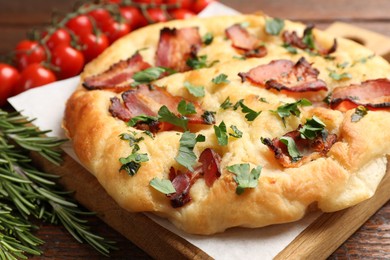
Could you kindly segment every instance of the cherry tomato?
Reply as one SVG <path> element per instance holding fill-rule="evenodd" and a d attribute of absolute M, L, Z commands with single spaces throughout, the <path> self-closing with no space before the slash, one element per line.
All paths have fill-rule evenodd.
<path fill-rule="evenodd" d="M 101 28 L 101 29 L 112 19 L 110 14 L 109 11 L 106 10 L 102 8 L 99 8 L 88 13 L 88 15 L 92 17 L 95 21 L 99 28 Z"/>
<path fill-rule="evenodd" d="M 71 43 L 71 37 L 68 31 L 64 29 L 58 29 L 51 35 L 46 44 L 50 50 L 52 50 L 57 46 L 61 44 L 70 45 Z"/>
<path fill-rule="evenodd" d="M 168 4 L 176 4 L 176 3 L 178 4 L 178 8 L 183 9 L 191 9 L 195 0 L 166 0 L 165 2 Z"/>
<path fill-rule="evenodd" d="M 168 20 L 166 14 L 161 9 L 157 8 L 152 8 L 154 9 L 148 9 L 147 11 L 149 15 L 153 22 L 164 22 Z"/>
<path fill-rule="evenodd" d="M 194 5 L 193 3 L 192 9 L 195 13 L 199 13 L 200 12 L 211 3 L 217 1 L 215 0 L 195 0 Z"/>
<path fill-rule="evenodd" d="M 35 63 L 39 63 L 45 60 L 46 59 L 46 55 L 43 47 L 38 44 L 39 43 L 35 41 L 25 40 L 21 40 L 17 45 L 15 50 L 16 52 L 16 63 L 19 70 L 23 70 L 25 68 L 30 64 Z"/>
<path fill-rule="evenodd" d="M 83 49 L 82 52 L 84 56 L 85 60 L 85 62 L 89 62 L 90 61 L 96 57 L 106 49 L 109 45 L 109 41 L 107 36 L 103 34 L 96 35 L 92 34 L 87 34 L 89 35 L 82 36 L 81 39 L 80 39 L 83 45 Z"/>
<path fill-rule="evenodd" d="M 170 12 L 173 18 L 178 19 L 187 19 L 195 16 L 197 15 L 193 12 L 189 10 L 183 9 L 175 9 Z"/>
<path fill-rule="evenodd" d="M 81 36 L 87 34 L 91 34 L 93 30 L 93 27 L 89 17 L 86 15 L 80 15 L 71 19 L 66 23 L 66 27 L 68 28 L 76 34 L 77 36 Z"/>
<path fill-rule="evenodd" d="M 79 51 L 69 46 L 65 45 L 58 45 L 52 52 L 52 64 L 59 67 L 60 71 L 56 72 L 58 78 L 63 79 L 78 75 L 81 71 L 84 65 L 84 59 L 83 54 Z"/>
<path fill-rule="evenodd" d="M 116 40 L 125 35 L 129 33 L 131 29 L 129 25 L 125 23 L 120 23 L 113 20 L 111 20 L 111 22 L 105 26 L 106 27 L 102 28 L 103 32 L 107 35 L 108 38 L 110 43 L 112 43 Z"/>
<path fill-rule="evenodd" d="M 4 106 L 7 102 L 7 98 L 10 97 L 13 92 L 14 88 L 15 89 L 20 77 L 20 75 L 16 68 L 7 64 L 1 63 L 0 64 L 0 80 L 1 84 L 0 91 L 0 106 Z"/>
<path fill-rule="evenodd" d="M 47 69 L 38 63 L 33 63 L 28 66 L 21 72 L 20 79 L 16 87 L 13 92 L 14 95 L 18 94 L 29 89 L 37 87 L 54 82 L 56 78 L 53 72 Z"/>
<path fill-rule="evenodd" d="M 144 17 L 139 9 L 134 7 L 128 6 L 124 7 L 120 7 L 120 12 L 125 21 L 130 27 L 132 29 L 138 28 L 144 26 L 148 24 L 148 23 L 145 17 Z"/>

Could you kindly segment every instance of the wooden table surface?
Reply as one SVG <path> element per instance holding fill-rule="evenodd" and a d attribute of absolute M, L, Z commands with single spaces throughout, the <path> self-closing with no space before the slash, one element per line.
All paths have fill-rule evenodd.
<path fill-rule="evenodd" d="M 329 0 L 325 1 L 307 0 L 263 0 L 259 1 L 249 0 L 224 0 L 222 2 L 244 13 L 249 13 L 261 10 L 269 15 L 309 23 L 313 23 L 319 28 L 325 28 L 335 21 L 342 21 L 374 31 L 390 37 L 390 0 L 373 0 L 369 1 L 355 0 Z M 73 4 L 78 0 L 16 0 L 10 1 L 0 0 L 0 53 L 3 54 L 12 50 L 18 41 L 24 38 L 26 31 L 35 27 L 41 27 L 49 22 L 53 10 L 70 11 Z M 390 259 L 390 202 L 388 202 L 353 235 L 331 255 L 328 259 Z M 39 223 L 40 229 L 36 234 L 47 243 L 41 247 L 45 254 L 34 259 L 106 259 L 87 245 L 77 243 L 62 227 Z M 120 250 L 112 252 L 111 258 L 118 259 L 147 259 L 149 256 L 96 217 L 89 217 L 90 223 L 95 231 L 101 235 L 116 241 Z"/>

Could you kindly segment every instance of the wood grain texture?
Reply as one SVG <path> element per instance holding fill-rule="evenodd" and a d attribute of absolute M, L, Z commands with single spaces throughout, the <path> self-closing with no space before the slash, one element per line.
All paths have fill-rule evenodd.
<path fill-rule="evenodd" d="M 363 1 L 359 0 L 332 0 L 324 1 L 308 0 L 297 0 L 293 1 L 285 0 L 264 0 L 260 1 L 238 0 L 223 0 L 222 2 L 244 13 L 249 13 L 260 10 L 272 16 L 285 18 L 310 23 L 315 23 L 318 28 L 324 29 L 335 21 L 342 21 L 386 35 L 390 37 L 390 1 L 384 0 Z M 50 22 L 52 10 L 56 9 L 66 12 L 72 9 L 72 5 L 79 0 L 14 0 L 12 1 L 0 1 L 0 30 L 1 34 L 0 53 L 7 52 L 14 48 L 17 42 L 25 37 L 25 32 L 34 27 L 41 27 Z M 390 201 L 384 206 L 330 256 L 329 259 L 390 259 Z M 33 257 L 33 259 L 108 259 L 100 255 L 87 245 L 77 243 L 63 228 L 49 224 L 41 225 L 37 235 L 46 241 L 42 248 L 45 252 L 43 256 Z M 119 251 L 114 251 L 111 255 L 113 259 L 149 259 L 148 255 L 126 238 L 108 226 L 96 217 L 88 217 L 93 229 L 102 235 L 118 242 Z"/>

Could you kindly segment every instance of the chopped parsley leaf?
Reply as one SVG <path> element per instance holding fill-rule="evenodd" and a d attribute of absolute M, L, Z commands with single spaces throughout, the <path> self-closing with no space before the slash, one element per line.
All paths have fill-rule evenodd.
<path fill-rule="evenodd" d="M 212 34 L 209 32 L 207 33 L 203 36 L 202 40 L 205 45 L 208 45 L 212 43 L 214 38 L 213 34 Z"/>
<path fill-rule="evenodd" d="M 307 120 L 303 127 L 300 129 L 299 130 L 301 137 L 301 138 L 306 139 L 306 138 L 312 140 L 320 133 L 324 134 L 323 133 L 323 131 L 327 131 L 325 130 L 325 126 L 326 126 L 318 117 L 314 116 L 310 119 L 307 119 Z"/>
<path fill-rule="evenodd" d="M 251 109 L 245 105 L 244 104 L 243 102 L 240 102 L 240 105 L 242 109 L 242 111 L 245 115 L 245 118 L 249 121 L 253 121 L 260 115 L 262 111 L 257 112 Z"/>
<path fill-rule="evenodd" d="M 260 101 L 264 103 L 270 103 L 265 99 L 267 98 L 262 97 L 258 99 L 260 100 L 258 101 Z"/>
<path fill-rule="evenodd" d="M 290 44 L 285 43 L 281 46 L 284 47 L 289 53 L 293 54 L 297 54 L 298 52 L 298 50 L 290 45 Z"/>
<path fill-rule="evenodd" d="M 164 105 L 158 110 L 159 121 L 163 122 L 167 122 L 179 127 L 184 128 L 182 129 L 187 130 L 188 123 L 188 119 L 184 117 L 179 117 L 177 116 L 173 113 Z"/>
<path fill-rule="evenodd" d="M 135 82 L 131 83 L 131 86 L 135 87 L 141 84 L 147 84 L 151 82 L 160 78 L 162 74 L 168 72 L 168 74 L 172 74 L 176 72 L 175 71 L 169 68 L 161 67 L 152 67 L 146 69 L 142 71 L 136 72 L 133 76 L 134 81 Z"/>
<path fill-rule="evenodd" d="M 275 18 L 273 19 L 266 19 L 266 23 L 265 28 L 267 33 L 271 35 L 279 35 L 282 30 L 284 27 L 284 21 L 283 19 Z"/>
<path fill-rule="evenodd" d="M 335 72 L 336 71 L 332 71 L 329 73 L 329 77 L 330 77 L 335 80 L 338 81 L 347 79 L 351 79 L 352 77 L 353 76 L 349 73 L 347 73 L 345 72 L 340 74 Z"/>
<path fill-rule="evenodd" d="M 125 170 L 129 175 L 134 176 L 137 172 L 141 166 L 141 162 L 144 162 L 149 161 L 148 155 L 146 154 L 140 154 L 136 152 L 125 158 L 123 157 L 119 159 L 119 160 L 122 165 L 120 168 L 120 172 L 121 170 Z"/>
<path fill-rule="evenodd" d="M 366 114 L 367 116 L 368 110 L 366 107 L 362 106 L 357 106 L 355 110 L 351 117 L 351 122 L 357 122 L 361 120 Z"/>
<path fill-rule="evenodd" d="M 230 127 L 233 131 L 233 133 L 229 133 L 230 136 L 237 138 L 241 138 L 243 134 L 243 132 L 238 129 L 235 125 L 231 125 Z"/>
<path fill-rule="evenodd" d="M 230 101 L 230 97 L 228 96 L 225 100 L 220 106 L 221 108 L 225 110 L 229 108 L 233 107 L 233 105 Z"/>
<path fill-rule="evenodd" d="M 310 28 L 306 28 L 305 31 L 304 35 L 302 40 L 305 45 L 308 46 L 309 49 L 316 49 L 315 42 L 313 34 L 313 29 L 312 27 Z"/>
<path fill-rule="evenodd" d="M 233 59 L 242 60 L 246 60 L 246 57 L 244 56 L 238 56 L 236 55 L 232 57 Z"/>
<path fill-rule="evenodd" d="M 179 113 L 184 116 L 191 114 L 196 114 L 196 110 L 194 104 L 190 102 L 186 103 L 186 102 L 187 101 L 183 100 L 181 101 L 180 101 L 177 108 Z"/>
<path fill-rule="evenodd" d="M 230 82 L 227 78 L 229 77 L 225 74 L 222 73 L 220 74 L 214 78 L 212 80 L 213 83 L 216 84 L 230 83 Z"/>
<path fill-rule="evenodd" d="M 293 162 L 295 162 L 301 159 L 302 157 L 299 152 L 295 142 L 293 138 L 286 136 L 284 136 L 279 139 L 279 140 L 287 146 L 287 150 L 289 154 L 292 159 Z"/>
<path fill-rule="evenodd" d="M 132 127 L 136 125 L 136 124 L 140 122 L 145 122 L 143 123 L 149 124 L 153 122 L 158 121 L 158 118 L 153 116 L 141 115 L 131 118 L 127 123 L 127 125 Z"/>
<path fill-rule="evenodd" d="M 238 164 L 232 165 L 227 167 L 228 171 L 232 172 L 235 176 L 234 179 L 238 185 L 236 189 L 236 194 L 240 195 L 244 192 L 246 188 L 253 188 L 257 187 L 258 183 L 258 181 L 262 168 L 261 166 L 258 166 L 250 171 L 250 166 L 247 162 L 246 164 Z"/>
<path fill-rule="evenodd" d="M 345 69 L 349 64 L 349 62 L 344 62 L 340 64 L 337 64 L 336 67 L 338 68 Z"/>
<path fill-rule="evenodd" d="M 189 92 L 191 94 L 196 97 L 204 97 L 205 95 L 205 91 L 203 86 L 198 86 L 194 85 L 187 81 L 185 83 L 184 81 L 184 86 Z"/>
<path fill-rule="evenodd" d="M 161 180 L 156 177 L 152 179 L 149 184 L 152 187 L 158 191 L 164 194 L 171 194 L 176 192 L 176 191 L 171 181 L 167 179 L 161 179 Z"/>
<path fill-rule="evenodd" d="M 217 60 L 215 60 L 208 64 L 207 59 L 207 55 L 203 55 L 198 57 L 193 58 L 189 58 L 186 62 L 187 65 L 193 69 L 209 68 L 210 67 L 214 65 L 214 64 L 220 62 Z"/>
<path fill-rule="evenodd" d="M 290 116 L 293 115 L 299 117 L 301 112 L 300 111 L 298 107 L 299 106 L 309 106 L 313 104 L 308 100 L 306 99 L 301 99 L 296 102 L 284 104 L 284 105 L 278 107 L 276 111 L 275 111 L 279 116 L 282 120 L 285 127 L 286 126 L 285 122 L 285 118 Z"/>
<path fill-rule="evenodd" d="M 195 165 L 197 161 L 197 158 L 193 150 L 196 144 L 198 139 L 203 139 L 195 136 L 197 135 L 188 131 L 187 131 L 182 134 L 182 135 L 180 139 L 180 144 L 178 154 L 175 158 L 177 162 L 191 171 L 193 171 L 193 165 Z"/>
<path fill-rule="evenodd" d="M 132 132 L 134 133 L 129 134 L 131 133 L 123 133 L 119 135 L 120 139 L 123 140 L 129 141 L 130 148 L 131 147 L 132 147 L 137 143 L 145 139 L 143 138 L 145 137 L 141 137 L 137 138 L 136 137 L 137 132 Z"/>
<path fill-rule="evenodd" d="M 215 125 L 214 126 L 214 131 L 218 141 L 218 144 L 222 146 L 226 146 L 228 143 L 228 137 L 225 123 L 222 121 L 219 126 Z"/>

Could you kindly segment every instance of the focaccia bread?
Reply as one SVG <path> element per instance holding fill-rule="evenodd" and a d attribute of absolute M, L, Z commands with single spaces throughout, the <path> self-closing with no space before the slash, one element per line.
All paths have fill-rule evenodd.
<path fill-rule="evenodd" d="M 390 111 L 390 65 L 383 59 L 357 43 L 344 39 L 335 40 L 333 36 L 304 25 L 263 16 L 248 15 L 177 21 L 153 25 L 134 32 L 116 42 L 99 57 L 88 65 L 81 77 L 80 85 L 67 103 L 63 125 L 80 160 L 121 207 L 133 212 L 152 212 L 167 218 L 184 231 L 196 234 L 212 234 L 236 226 L 252 228 L 298 220 L 310 210 L 317 209 L 330 212 L 349 207 L 371 197 L 386 172 L 386 155 L 390 153 Z"/>

